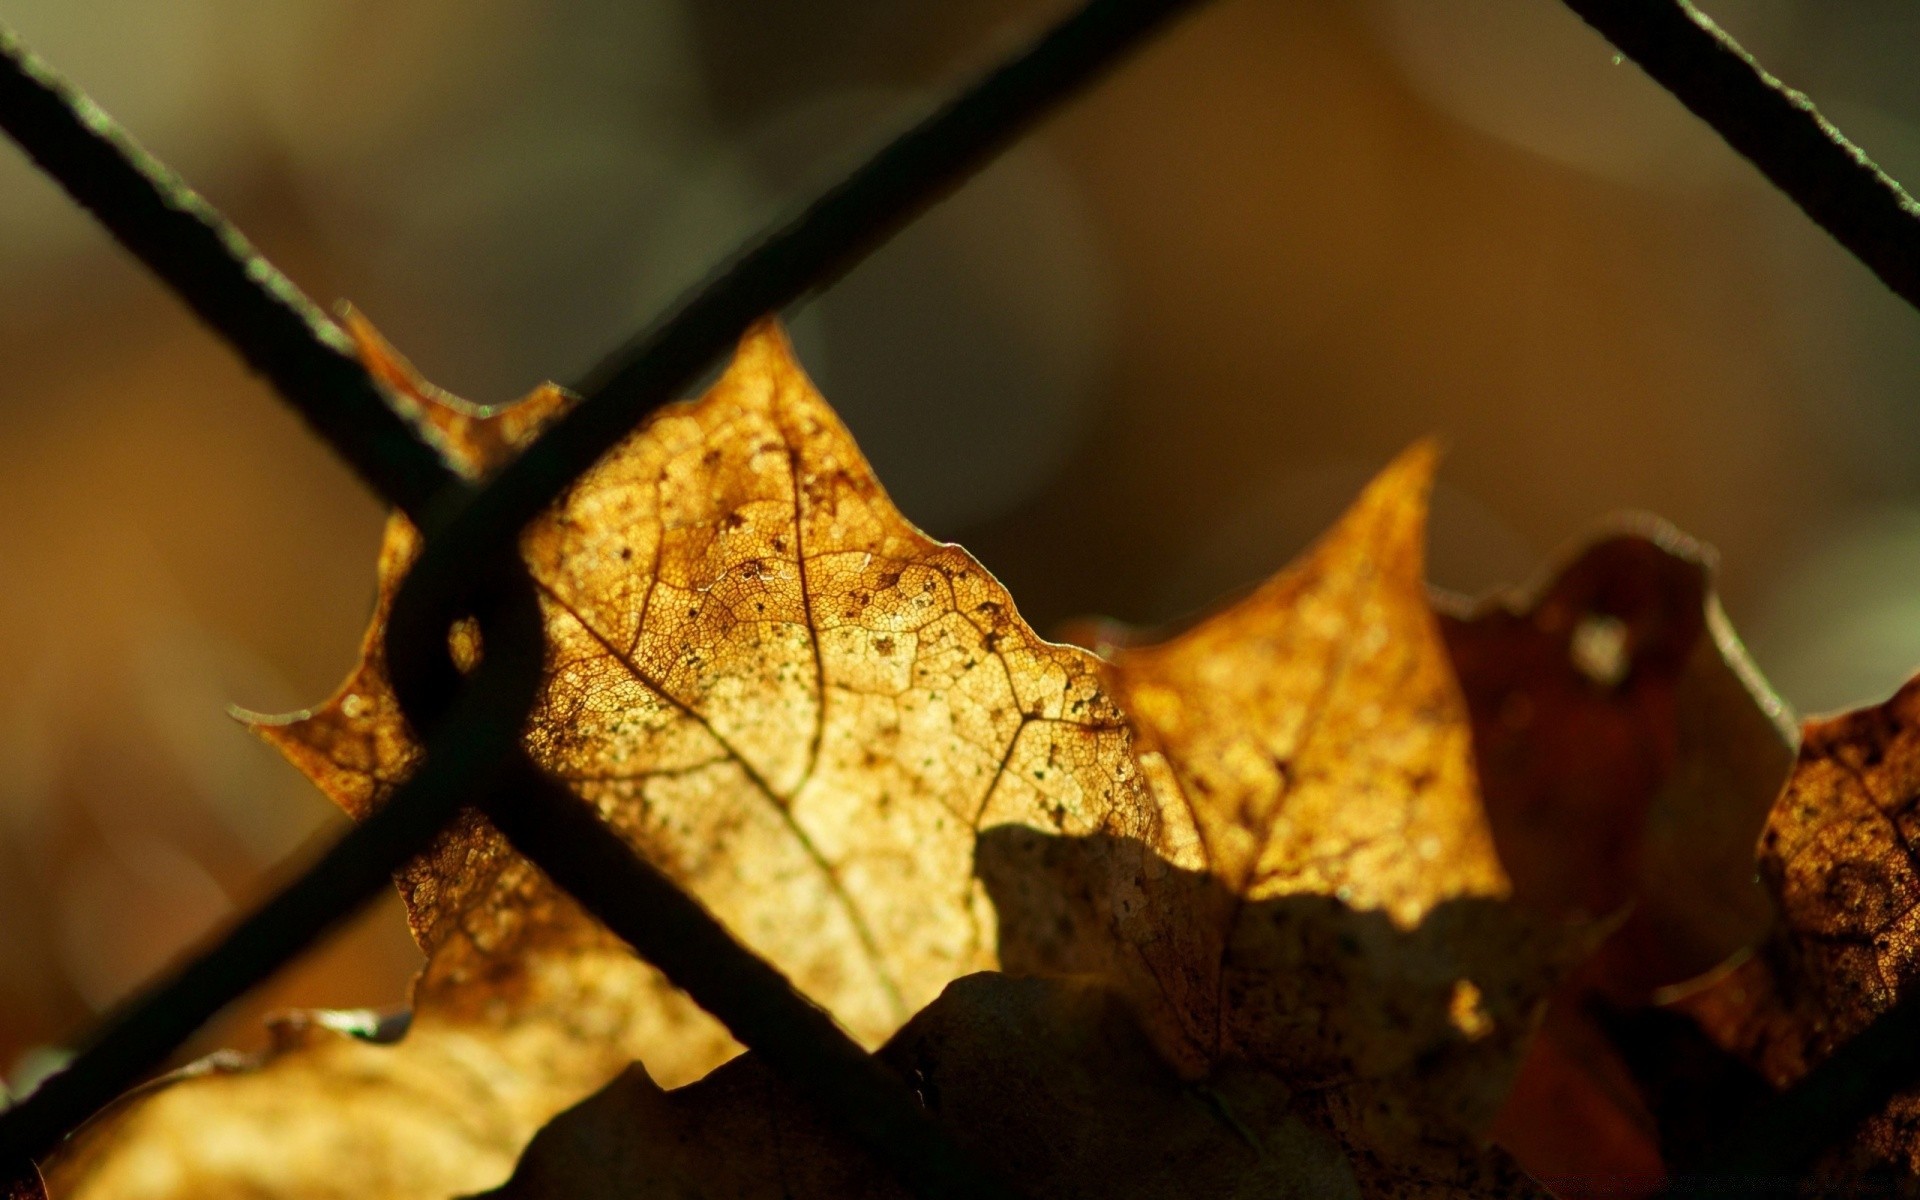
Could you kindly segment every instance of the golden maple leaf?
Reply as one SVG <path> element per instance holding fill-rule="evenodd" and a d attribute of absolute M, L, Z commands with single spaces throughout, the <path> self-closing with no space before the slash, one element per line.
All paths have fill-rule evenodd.
<path fill-rule="evenodd" d="M 1426 496 L 1435 454 L 1423 445 L 1400 459 L 1304 559 L 1251 596 L 1168 643 L 1101 658 L 1038 638 L 978 562 L 906 523 L 772 325 L 760 326 L 703 399 L 664 411 L 620 445 L 523 534 L 520 546 L 542 597 L 550 665 L 526 735 L 530 754 L 868 1046 L 879 1046 L 956 978 L 981 970 L 1097 976 L 1119 992 L 1167 1061 L 1189 1079 L 1244 1062 L 1302 1089 L 1298 1107 L 1346 1148 L 1364 1192 L 1438 1195 L 1469 1186 L 1528 1189 L 1479 1143 L 1545 992 L 1587 936 L 1513 906 L 1475 786 L 1469 720 L 1421 580 Z M 397 1045 L 376 1045 L 313 1020 L 287 1028 L 281 1049 L 254 1071 L 206 1070 L 135 1100 L 79 1141 L 53 1178 L 61 1195 L 131 1197 L 251 1195 L 429 1197 L 496 1184 L 540 1125 L 638 1060 L 668 1086 L 699 1077 L 737 1050 L 721 1029 L 557 892 L 476 814 L 465 815 L 404 872 L 401 887 L 427 959 L 409 1032 Z M 259 728 L 349 813 L 376 806 L 418 759 L 380 661 L 382 621 L 418 538 L 397 516 L 381 552 L 381 600 L 359 669 L 322 708 Z M 567 401 L 553 388 L 495 415 L 439 395 L 360 326 L 366 359 L 468 473 L 483 474 Z"/>

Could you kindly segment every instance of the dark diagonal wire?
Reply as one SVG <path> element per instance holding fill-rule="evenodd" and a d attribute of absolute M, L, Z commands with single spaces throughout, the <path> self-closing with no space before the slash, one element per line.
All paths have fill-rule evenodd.
<path fill-rule="evenodd" d="M 488 652 L 470 687 L 460 692 L 422 765 L 385 804 L 342 836 L 323 856 L 206 949 L 190 957 L 100 1024 L 68 1065 L 0 1115 L 0 1165 L 43 1156 L 76 1127 L 158 1065 L 208 1019 L 390 886 L 394 873 L 467 803 L 494 784 L 498 764 L 513 755 L 540 679 L 544 643 L 538 608 L 529 583 L 497 622 L 489 622 Z"/>
<path fill-rule="evenodd" d="M 408 514 L 419 515 L 433 495 L 456 478 L 381 395 L 343 332 L 181 179 L 134 143 L 101 109 L 29 52 L 13 32 L 0 23 L 0 126 L 79 203 L 241 354 L 375 490 Z"/>
<path fill-rule="evenodd" d="M 495 792 L 486 812 L 514 846 L 726 1027 L 782 1077 L 804 1092 L 831 1122 L 864 1148 L 915 1194 L 928 1200 L 1015 1200 L 1013 1188 L 959 1149 L 921 1106 L 899 1077 L 855 1042 L 772 966 L 736 942 L 717 918 L 630 849 L 587 802 L 528 764 L 521 768 L 519 780 Z"/>
<path fill-rule="evenodd" d="M 1908 303 L 1920 308 L 1920 205 L 1821 115 L 1809 99 L 1769 74 L 1734 40 L 1686 0 L 1564 0 L 1571 8 L 1698 116 Z"/>

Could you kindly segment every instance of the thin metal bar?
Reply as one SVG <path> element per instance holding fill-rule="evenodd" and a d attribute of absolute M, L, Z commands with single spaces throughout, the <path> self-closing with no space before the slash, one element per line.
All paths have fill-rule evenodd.
<path fill-rule="evenodd" d="M 496 784 L 499 764 L 515 755 L 524 721 L 539 686 L 544 648 L 541 618 L 529 584 L 526 590 L 498 592 L 506 601 L 485 624 L 488 652 L 469 686 L 453 700 L 445 724 L 436 728 L 424 764 L 389 800 L 242 921 L 107 1018 L 70 1063 L 0 1115 L 0 1165 L 43 1156 L 65 1136 L 158 1065 L 207 1020 L 371 900 L 460 808 Z"/>
<path fill-rule="evenodd" d="M 493 793 L 486 812 L 516 848 L 723 1024 L 917 1195 L 932 1200 L 1014 1200 L 1012 1187 L 976 1163 L 919 1105 L 901 1079 L 843 1032 L 830 1016 L 801 995 L 781 973 L 736 940 L 720 921 L 626 845 L 585 800 L 524 761 L 515 780 Z"/>
<path fill-rule="evenodd" d="M 918 214 L 963 182 L 1020 134 L 1200 0 L 1093 0 L 895 140 L 791 219 L 771 229 L 677 305 L 670 314 L 610 356 L 580 387 L 586 398 L 499 473 L 485 492 L 466 500 L 458 513 L 441 509 L 427 553 L 463 557 L 504 529 L 518 529 L 555 499 L 610 448 L 726 352 L 752 322 L 827 284 Z"/>
<path fill-rule="evenodd" d="M 1920 204 L 1820 115 L 1810 99 L 1769 74 L 1733 39 L 1686 0 L 1564 0 L 1571 8 L 1710 126 L 1898 295 L 1920 308 Z"/>
<path fill-rule="evenodd" d="M 53 178 L 266 378 L 376 491 L 407 513 L 419 516 L 435 492 L 461 481 L 385 400 L 342 331 L 181 179 L 139 147 L 101 109 L 27 50 L 13 31 L 0 23 L 0 126 Z"/>

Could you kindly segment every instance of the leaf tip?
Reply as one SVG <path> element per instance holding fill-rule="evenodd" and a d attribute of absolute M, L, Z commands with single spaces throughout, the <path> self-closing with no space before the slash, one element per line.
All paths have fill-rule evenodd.
<path fill-rule="evenodd" d="M 1369 484 L 1363 493 L 1363 498 L 1377 495 L 1398 498 L 1404 503 L 1417 506 L 1423 518 L 1446 446 L 1438 435 L 1428 434 L 1418 439 L 1397 455 Z"/>

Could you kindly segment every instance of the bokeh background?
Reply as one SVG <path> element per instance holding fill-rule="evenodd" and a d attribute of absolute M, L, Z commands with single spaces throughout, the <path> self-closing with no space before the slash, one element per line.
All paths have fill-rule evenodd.
<path fill-rule="evenodd" d="M 1216 0 L 823 295 L 790 315 L 801 352 L 910 516 L 982 557 L 1043 630 L 1081 612 L 1173 621 L 1282 565 L 1397 449 L 1430 432 L 1451 447 L 1435 507 L 1432 577 L 1464 592 L 1522 579 L 1610 511 L 1655 510 L 1722 551 L 1724 600 L 1762 666 L 1803 712 L 1880 698 L 1920 661 L 1920 322 L 1673 102 L 1551 0 Z M 503 402 L 547 378 L 570 380 L 697 279 L 728 249 L 1062 9 L 1057 0 L 815 0 L 802 6 L 729 0 L 5 0 L 0 15 L 196 184 L 316 298 L 352 300 L 437 382 L 476 401 Z M 6 145 L 0 164 L 0 1075 L 23 1085 L 86 1020 L 255 895 L 279 863 L 339 828 L 325 801 L 227 717 L 227 705 L 282 711 L 321 699 L 355 659 L 382 510 L 237 361 Z M 1706 7 L 1899 177 L 1920 178 L 1920 10 L 1906 0 L 1707 0 Z M 397 1004 L 416 959 L 392 901 L 367 915 L 201 1041 L 257 1045 L 260 1014 L 277 1006 Z"/>

